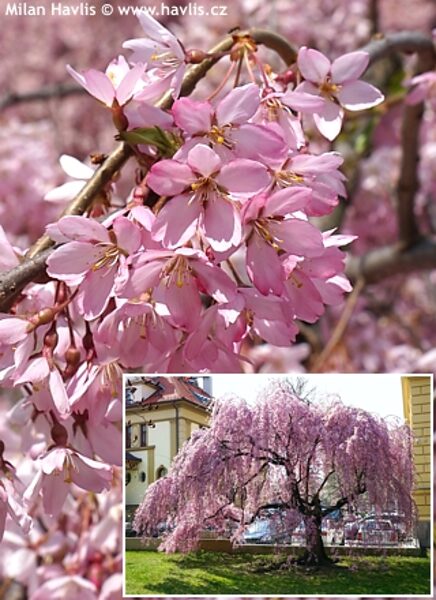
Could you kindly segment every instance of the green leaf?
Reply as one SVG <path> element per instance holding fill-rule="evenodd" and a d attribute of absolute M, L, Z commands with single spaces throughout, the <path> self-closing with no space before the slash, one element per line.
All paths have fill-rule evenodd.
<path fill-rule="evenodd" d="M 155 146 L 163 157 L 172 157 L 180 146 L 180 144 L 176 137 L 172 134 L 164 131 L 157 126 L 149 128 L 137 128 L 127 131 L 121 132 L 118 137 L 122 140 L 130 144 L 135 145 L 142 144 Z"/>

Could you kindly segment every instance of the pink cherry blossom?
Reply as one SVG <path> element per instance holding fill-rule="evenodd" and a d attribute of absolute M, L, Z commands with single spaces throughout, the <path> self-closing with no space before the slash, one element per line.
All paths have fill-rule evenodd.
<path fill-rule="evenodd" d="M 383 102 L 384 97 L 379 90 L 370 84 L 358 79 L 365 71 L 369 62 L 369 55 L 365 52 L 361 51 L 349 53 L 341 56 L 331 63 L 328 58 L 319 51 L 305 47 L 301 47 L 298 54 L 298 67 L 305 81 L 296 87 L 296 91 L 308 93 L 321 96 L 325 101 L 322 110 L 314 112 L 315 123 L 320 132 L 329 140 L 335 139 L 341 130 L 344 113 L 342 107 L 352 111 L 357 111 L 373 107 Z"/>
<path fill-rule="evenodd" d="M 63 154 L 59 160 L 60 164 L 64 172 L 74 180 L 58 186 L 45 194 L 44 199 L 49 202 L 64 202 L 71 201 L 81 190 L 94 173 L 94 169 L 93 169 L 84 163 L 71 156 Z"/>
<path fill-rule="evenodd" d="M 105 309 L 115 286 L 121 282 L 126 274 L 126 263 L 128 256 L 139 248 L 141 241 L 141 233 L 138 227 L 126 217 L 120 216 L 113 221 L 113 227 L 110 231 L 98 222 L 78 216 L 68 216 L 61 219 L 58 223 L 57 227 L 61 235 L 67 239 L 73 240 L 54 251 L 47 261 L 48 268 L 47 272 L 52 276 L 73 285 L 80 284 L 78 299 L 85 318 L 92 319 L 98 317 Z"/>
<path fill-rule="evenodd" d="M 55 447 L 38 458 L 39 467 L 38 472 L 24 494 L 24 499 L 28 506 L 34 506 L 40 493 L 42 496 L 44 509 L 47 514 L 56 516 L 61 511 L 70 488 L 70 484 L 74 484 L 80 488 L 97 493 L 109 488 L 113 477 L 112 470 L 110 466 L 87 457 L 68 447 Z"/>
<path fill-rule="evenodd" d="M 173 34 L 156 20 L 146 11 L 140 11 L 138 18 L 146 36 L 145 38 L 127 40 L 123 43 L 123 47 L 133 51 L 130 60 L 134 63 L 147 63 L 149 69 L 147 74 L 149 78 L 147 86 L 138 99 L 142 100 L 151 101 L 157 98 L 170 88 L 173 93 L 174 97 L 178 97 L 184 73 L 186 68 L 185 53 L 181 44 Z"/>
<path fill-rule="evenodd" d="M 264 195 L 255 197 L 244 206 L 244 221 L 249 228 L 247 247 L 247 270 L 251 279 L 259 291 L 266 295 L 270 292 L 277 295 L 281 294 L 283 290 L 284 273 L 281 258 L 284 254 L 288 254 L 312 257 L 322 254 L 324 248 L 320 232 L 312 225 L 306 221 L 293 215 L 297 211 L 306 206 L 311 191 L 303 187 L 295 187 L 281 190 L 269 196 Z"/>
<path fill-rule="evenodd" d="M 128 103 L 144 86 L 141 79 L 145 71 L 145 65 L 139 63 L 131 69 L 124 57 L 120 56 L 110 63 L 104 73 L 93 69 L 88 70 L 81 74 L 76 71 L 69 65 L 67 67 L 69 74 L 93 96 L 109 108 L 113 108 L 117 106 L 121 107 Z"/>
<path fill-rule="evenodd" d="M 226 273 L 209 261 L 203 252 L 187 248 L 181 248 L 174 251 L 152 251 L 145 253 L 133 262 L 131 273 L 128 281 L 122 292 L 123 296 L 130 299 L 139 298 L 143 293 L 151 292 L 154 299 L 163 301 L 169 311 L 170 322 L 180 328 L 192 331 L 197 325 L 200 319 L 202 311 L 202 305 L 199 291 L 205 291 L 218 302 L 223 303 L 227 302 L 236 294 L 236 286 Z"/>
<path fill-rule="evenodd" d="M 215 110 L 209 102 L 196 101 L 189 98 L 182 98 L 174 103 L 172 110 L 175 122 L 183 131 L 191 136 L 190 141 L 176 154 L 176 158 L 184 157 L 192 146 L 199 141 L 210 143 L 215 151 L 224 159 L 231 159 L 237 156 L 257 160 L 267 157 L 277 159 L 284 156 L 287 148 L 282 136 L 269 127 L 248 122 L 258 110 L 260 103 L 259 87 L 253 83 L 232 89 L 218 104 Z"/>
<path fill-rule="evenodd" d="M 162 241 L 166 247 L 173 248 L 184 244 L 191 238 L 198 228 L 204 237 L 214 250 L 222 252 L 240 243 L 242 234 L 240 217 L 237 202 L 266 188 L 270 180 L 266 167 L 259 162 L 247 159 L 237 159 L 223 164 L 218 154 L 204 144 L 197 144 L 188 154 L 186 163 L 174 160 L 165 160 L 155 164 L 152 168 L 147 179 L 149 186 L 160 195 L 175 196 L 166 203 L 158 215 L 152 231 L 154 239 Z"/>

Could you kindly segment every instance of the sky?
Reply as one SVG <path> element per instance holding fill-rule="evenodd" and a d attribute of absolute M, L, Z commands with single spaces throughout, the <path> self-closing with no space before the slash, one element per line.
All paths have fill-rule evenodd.
<path fill-rule="evenodd" d="M 359 407 L 381 416 L 381 417 L 396 416 L 404 421 L 401 382 L 401 375 L 395 374 L 312 374 L 298 376 L 308 379 L 311 387 L 315 387 L 320 394 L 337 394 L 345 404 Z M 261 375 L 212 375 L 212 392 L 216 399 L 230 392 L 249 400 L 254 400 L 259 392 L 268 382 L 272 377 L 277 378 L 281 376 Z M 290 379 L 296 379 L 297 375 L 285 375 Z"/>

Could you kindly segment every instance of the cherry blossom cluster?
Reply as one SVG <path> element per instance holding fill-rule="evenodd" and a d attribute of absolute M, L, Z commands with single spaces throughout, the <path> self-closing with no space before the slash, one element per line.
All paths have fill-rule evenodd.
<path fill-rule="evenodd" d="M 353 236 L 339 236 L 330 231 L 321 234 L 308 218 L 329 213 L 345 193 L 341 156 L 335 152 L 311 154 L 303 129 L 303 115 L 312 115 L 317 127 L 330 140 L 339 134 L 345 109 L 358 110 L 379 104 L 384 97 L 370 84 L 357 80 L 368 64 L 368 55 L 360 51 L 330 61 L 316 50 L 301 48 L 294 72 L 288 71 L 282 78 L 257 60 L 252 42 L 236 38 L 232 68 L 240 55 L 247 56 L 248 71 L 254 82 L 234 87 L 217 101 L 177 98 L 187 63 L 198 62 L 199 51 L 186 52 L 176 38 L 149 17 L 143 14 L 140 21 L 148 38 L 128 41 L 123 45 L 133 51 L 129 63 L 121 56 L 110 64 L 105 73 L 89 70 L 81 74 L 68 67 L 71 74 L 112 113 L 114 122 L 126 141 L 135 140 L 140 157 L 152 166 L 133 194 L 126 208 L 100 223 L 85 217 L 65 217 L 47 229 L 51 237 L 62 245 L 47 260 L 49 276 L 66 283 L 74 297 L 71 301 L 102 343 L 118 349 L 118 358 L 125 367 L 173 370 L 239 370 L 239 348 L 247 335 L 255 335 L 277 346 L 289 346 L 298 334 L 297 319 L 315 323 L 327 304 L 337 304 L 350 286 L 344 275 L 344 257 L 339 247 L 352 241 Z M 176 99 L 168 112 L 151 105 L 169 88 Z M 144 127 L 158 131 L 166 151 L 151 137 L 144 136 Z M 47 195 L 50 200 L 73 190 L 71 183 Z M 154 198 L 152 211 L 141 203 Z M 259 82 L 250 61 L 261 72 Z M 295 86 L 290 81 L 305 80 Z"/>

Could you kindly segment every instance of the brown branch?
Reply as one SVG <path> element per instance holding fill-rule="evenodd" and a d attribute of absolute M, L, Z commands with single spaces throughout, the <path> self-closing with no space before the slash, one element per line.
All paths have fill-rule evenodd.
<path fill-rule="evenodd" d="M 4 273 L 0 273 L 0 312 L 6 312 L 10 307 L 10 303 L 21 291 L 29 282 L 44 283 L 48 281 L 45 271 L 45 262 L 53 250 L 52 248 L 42 251 L 38 256 L 25 260 L 16 267 L 11 270 Z"/>
<path fill-rule="evenodd" d="M 419 182 L 417 173 L 419 160 L 419 134 L 423 111 L 423 102 L 413 106 L 405 105 L 403 111 L 403 118 L 401 132 L 401 144 L 402 152 L 399 179 L 397 185 L 397 215 L 399 230 L 399 238 L 402 244 L 406 247 L 411 245 L 419 239 L 419 232 L 414 211 L 414 203 L 416 194 L 419 188 Z M 431 37 L 415 32 L 399 32 L 371 42 L 364 50 L 369 51 L 371 64 L 385 57 L 398 52 L 417 53 L 418 59 L 415 74 L 432 70 L 436 64 L 436 53 Z"/>
<path fill-rule="evenodd" d="M 424 70 L 430 70 L 435 60 L 435 51 L 431 37 L 420 32 L 414 31 L 404 31 L 386 35 L 372 40 L 360 50 L 368 52 L 370 56 L 370 65 L 384 58 L 400 53 L 412 54 L 416 53 L 422 57 L 423 66 Z"/>
<path fill-rule="evenodd" d="M 406 274 L 412 272 L 426 270 L 431 270 L 436 268 L 436 241 L 430 240 L 421 240 L 406 250 L 399 245 L 387 246 L 373 250 L 361 257 L 355 257 L 349 256 L 347 261 L 346 274 L 353 282 L 362 277 L 366 283 L 375 283 L 398 274 Z"/>
<path fill-rule="evenodd" d="M 341 340 L 345 333 L 355 308 L 360 294 L 364 286 L 364 279 L 360 276 L 352 292 L 348 297 L 343 311 L 340 318 L 335 327 L 330 338 L 322 351 L 316 359 L 314 364 L 310 370 L 313 373 L 319 372 L 338 344 Z"/>
<path fill-rule="evenodd" d="M 43 86 L 36 90 L 28 92 L 8 92 L 0 98 L 0 111 L 4 110 L 13 106 L 20 104 L 38 101 L 46 101 L 53 98 L 63 98 L 68 96 L 85 94 L 85 89 L 81 86 L 74 83 L 60 83 Z"/>

